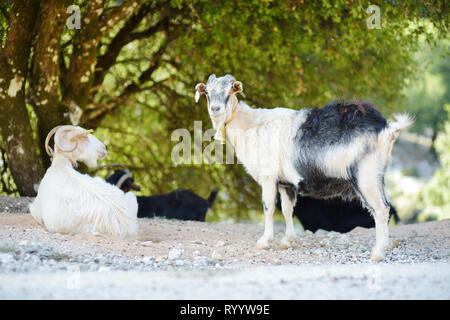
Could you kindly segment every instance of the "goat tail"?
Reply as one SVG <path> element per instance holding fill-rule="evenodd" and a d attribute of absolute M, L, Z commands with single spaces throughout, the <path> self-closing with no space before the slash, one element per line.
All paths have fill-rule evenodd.
<path fill-rule="evenodd" d="M 208 206 L 211 208 L 217 196 L 218 192 L 217 188 L 216 190 L 215 188 L 210 194 L 208 198 L 207 199 Z"/>
<path fill-rule="evenodd" d="M 399 114 L 394 114 L 394 118 L 397 120 L 394 122 L 388 122 L 388 127 L 393 133 L 398 135 L 400 131 L 410 128 L 413 125 L 414 121 L 414 117 L 411 115 L 407 113 L 403 113 Z"/>
<path fill-rule="evenodd" d="M 406 130 L 412 126 L 414 122 L 414 117 L 406 113 L 402 113 L 400 114 L 394 114 L 395 121 L 389 121 L 385 129 L 381 131 L 378 137 L 378 145 L 382 152 L 389 156 L 391 152 L 393 144 L 402 130 Z"/>

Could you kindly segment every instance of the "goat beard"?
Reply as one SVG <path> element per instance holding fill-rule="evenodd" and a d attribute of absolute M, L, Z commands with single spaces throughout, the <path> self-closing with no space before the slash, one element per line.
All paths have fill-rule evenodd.
<path fill-rule="evenodd" d="M 221 141 L 222 144 L 224 144 L 226 139 L 225 134 L 225 126 L 227 121 L 232 117 L 233 111 L 235 107 L 233 104 L 238 102 L 237 98 L 233 95 L 231 96 L 235 98 L 230 100 L 226 106 L 225 113 L 223 116 L 216 117 L 210 116 L 211 119 L 213 124 L 213 128 L 217 130 L 213 139 Z"/>
<path fill-rule="evenodd" d="M 225 115 L 216 119 L 215 119 L 211 117 L 212 122 L 213 124 L 213 128 L 216 129 L 216 134 L 215 132 L 214 139 L 217 140 L 224 142 L 225 138 L 222 133 L 222 129 L 225 125 L 226 120 L 228 115 L 226 113 Z"/>

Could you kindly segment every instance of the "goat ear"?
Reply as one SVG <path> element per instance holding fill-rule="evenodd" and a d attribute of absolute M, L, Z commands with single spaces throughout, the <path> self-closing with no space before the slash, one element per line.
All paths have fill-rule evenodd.
<path fill-rule="evenodd" d="M 195 102 L 197 103 L 200 97 L 200 95 L 205 93 L 205 91 L 206 85 L 203 83 L 198 83 L 195 88 L 196 90 L 195 98 Z"/>
<path fill-rule="evenodd" d="M 238 93 L 239 93 L 243 96 L 245 97 L 245 96 L 243 92 L 243 87 L 241 82 L 239 81 L 234 81 L 232 85 L 232 92 L 233 94 Z"/>

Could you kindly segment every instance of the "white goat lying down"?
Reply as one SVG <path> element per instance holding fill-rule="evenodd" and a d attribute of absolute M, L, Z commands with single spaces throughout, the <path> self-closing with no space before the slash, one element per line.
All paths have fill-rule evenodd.
<path fill-rule="evenodd" d="M 105 158 L 107 154 L 105 146 L 97 138 L 90 134 L 92 130 L 86 130 L 80 127 L 66 125 L 56 127 L 49 132 L 46 141 L 46 149 L 48 154 L 53 157 L 51 165 L 41 181 L 36 199 L 30 205 L 30 211 L 33 217 L 51 232 L 68 233 L 87 233 L 115 235 L 123 238 L 136 236 L 138 228 L 137 215 L 138 208 L 136 197 L 131 191 L 126 193 L 98 177 L 93 178 L 87 175 L 80 173 L 73 169 L 78 160 L 90 167 L 97 167 L 97 160 Z M 48 144 L 53 133 L 55 142 L 54 153 Z"/>
<path fill-rule="evenodd" d="M 256 242 L 259 248 L 268 248 L 273 238 L 273 216 L 278 191 L 281 195 L 282 209 L 286 224 L 286 232 L 281 241 L 282 247 L 289 247 L 295 237 L 292 216 L 297 194 L 319 198 L 328 198 L 359 199 L 371 212 L 375 220 L 376 230 L 376 243 L 372 251 L 372 260 L 383 260 L 385 249 L 392 245 L 389 240 L 388 225 L 390 203 L 384 187 L 384 175 L 389 162 L 392 146 L 400 131 L 412 125 L 413 121 L 407 114 L 395 114 L 396 122 L 389 122 L 369 103 L 357 101 L 330 103 L 322 108 L 295 110 L 285 108 L 263 109 L 253 109 L 243 102 L 239 102 L 235 94 L 242 93 L 242 83 L 236 80 L 230 75 L 218 78 L 211 74 L 206 84 L 200 83 L 196 85 L 196 103 L 202 93 L 207 96 L 208 111 L 214 127 L 217 131 L 216 138 L 224 141 L 225 135 L 233 146 L 237 156 L 248 172 L 262 186 L 262 197 L 265 216 L 265 228 L 263 236 Z"/>

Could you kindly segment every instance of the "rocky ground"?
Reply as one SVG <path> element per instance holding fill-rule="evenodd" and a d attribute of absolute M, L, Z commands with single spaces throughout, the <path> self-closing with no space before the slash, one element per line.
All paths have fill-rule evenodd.
<path fill-rule="evenodd" d="M 336 299 L 450 299 L 450 220 L 391 227 L 391 235 L 400 245 L 388 253 L 385 261 L 378 263 L 370 262 L 370 250 L 374 243 L 374 230 L 358 228 L 347 234 L 321 231 L 300 233 L 293 247 L 287 250 L 278 245 L 284 231 L 277 227 L 273 249 L 257 250 L 254 245 L 264 228 L 256 223 L 214 223 L 157 219 L 139 219 L 139 239 L 129 240 L 84 234 L 70 235 L 49 233 L 35 222 L 27 212 L 27 203 L 31 200 L 24 198 L 8 198 L 0 196 L 0 299 L 115 299 Z"/>

